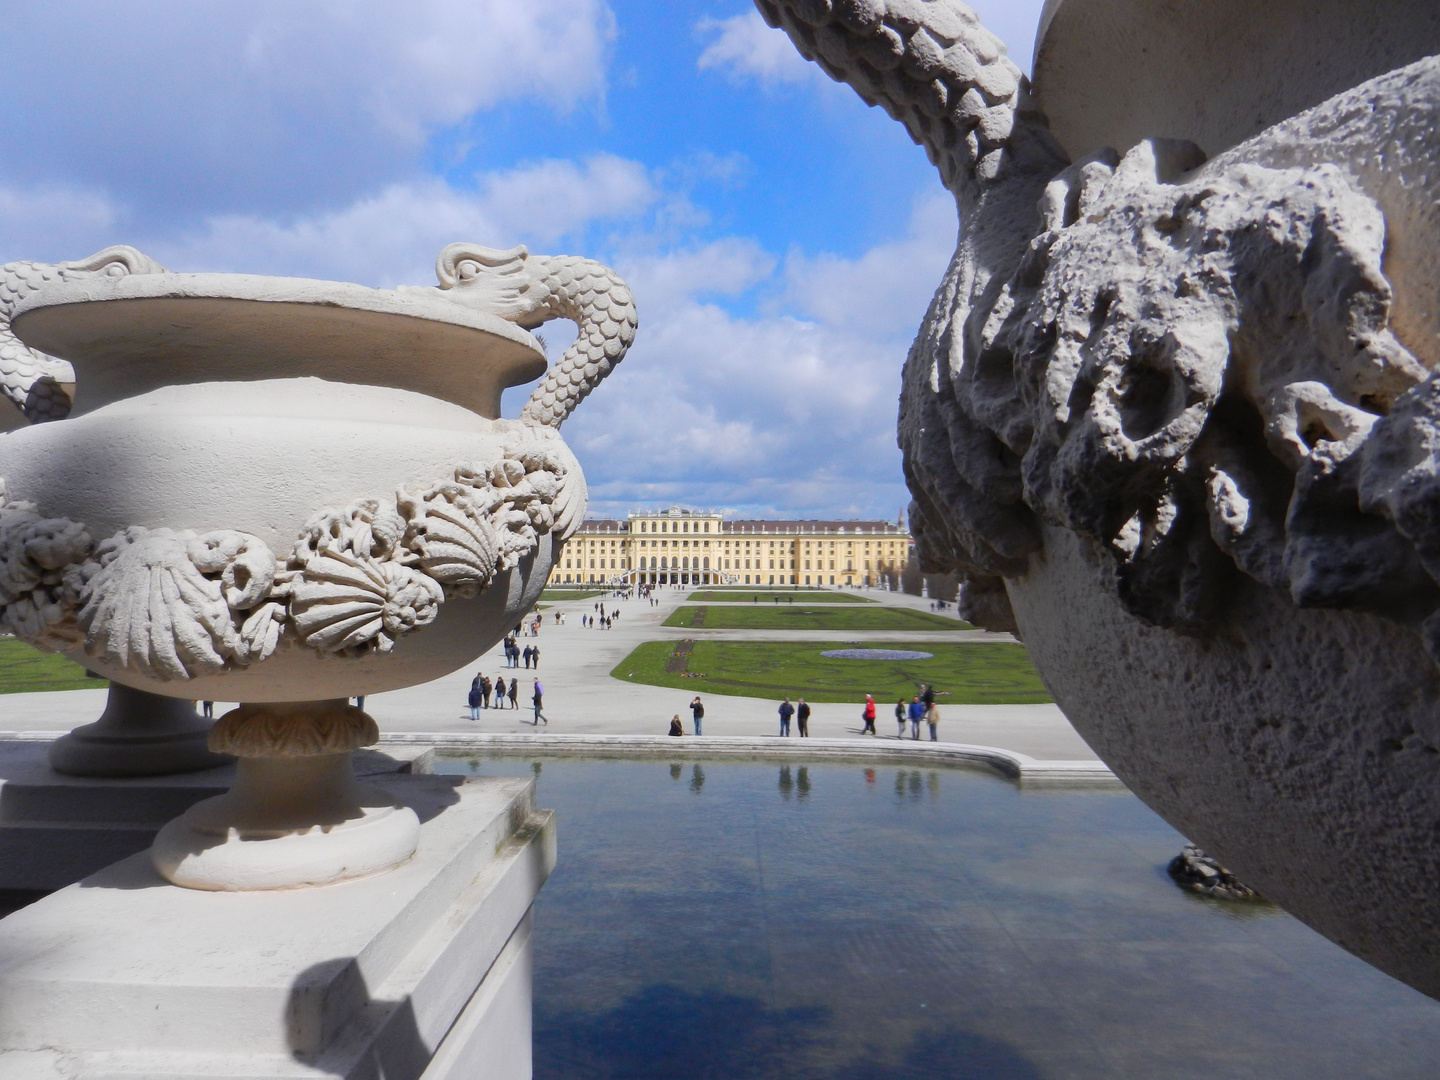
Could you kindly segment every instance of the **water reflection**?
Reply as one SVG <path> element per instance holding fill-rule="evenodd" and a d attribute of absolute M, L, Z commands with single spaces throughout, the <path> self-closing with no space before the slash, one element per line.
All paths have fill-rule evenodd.
<path fill-rule="evenodd" d="M 895 792 L 897 799 L 904 801 L 917 801 L 928 791 L 931 802 L 940 796 L 940 771 L 904 770 L 897 770 L 895 777 Z M 866 783 L 874 783 L 873 770 L 866 770 Z"/>
<path fill-rule="evenodd" d="M 683 765 L 679 764 L 672 764 L 670 767 L 670 773 L 671 779 L 677 781 L 681 779 L 683 769 Z"/>
<path fill-rule="evenodd" d="M 561 816 L 560 864 L 536 901 L 534 1016 L 536 1080 L 685 1077 L 760 1080 L 1155 1080 L 1160 1077 L 1291 1080 L 1338 1076 L 1431 1080 L 1440 1075 L 1440 1006 L 1365 966 L 1279 911 L 1223 904 L 1175 888 L 1163 868 L 1185 840 L 1128 793 L 1028 789 L 981 773 L 959 770 L 710 761 L 671 768 L 672 785 L 654 763 L 550 760 L 536 798 Z M 484 763 L 488 775 L 530 775 L 530 761 Z M 775 813 L 775 791 L 785 800 L 809 799 L 796 813 Z"/>

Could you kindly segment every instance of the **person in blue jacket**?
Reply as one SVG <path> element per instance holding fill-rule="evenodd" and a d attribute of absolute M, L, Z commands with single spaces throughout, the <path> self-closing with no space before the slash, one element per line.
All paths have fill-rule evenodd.
<path fill-rule="evenodd" d="M 796 710 L 787 697 L 779 707 L 780 728 L 779 735 L 787 738 L 790 734 L 790 726 L 791 718 Z"/>
<path fill-rule="evenodd" d="M 908 707 L 908 717 L 911 723 L 913 740 L 920 740 L 920 727 L 921 721 L 925 714 L 925 706 L 921 701 L 919 695 L 915 695 Z"/>

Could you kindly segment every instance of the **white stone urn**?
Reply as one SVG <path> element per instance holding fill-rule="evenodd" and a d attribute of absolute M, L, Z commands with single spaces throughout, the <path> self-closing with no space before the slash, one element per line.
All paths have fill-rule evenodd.
<path fill-rule="evenodd" d="M 1337 943 L 1429 995 L 1440 998 L 1440 385 L 1440 5 L 1422 0 L 1228 0 L 1183 4 L 1144 0 L 1046 0 L 1031 82 L 960 0 L 754 0 L 806 56 L 904 124 L 954 194 L 961 223 L 959 245 L 905 362 L 898 425 L 918 554 L 926 571 L 960 573 L 965 618 L 1021 635 L 1055 699 L 1092 747 L 1142 799 L 1242 878 Z"/>
<path fill-rule="evenodd" d="M 579 465 L 557 433 L 561 422 L 623 356 L 637 327 L 633 301 L 623 281 L 594 261 L 456 244 L 440 253 L 437 288 L 374 289 L 345 283 L 240 275 L 171 273 L 132 248 L 116 247 L 67 265 L 16 263 L 0 268 L 0 388 L 32 422 L 0 436 L 0 628 L 48 650 L 64 652 L 114 683 L 169 697 L 245 702 L 212 750 L 247 745 L 246 760 L 338 754 L 333 738 L 310 735 L 335 723 L 334 701 L 429 681 L 482 654 L 534 604 L 563 541 L 583 520 L 587 493 Z M 529 329 L 557 316 L 575 321 L 581 333 L 552 369 Z M 516 420 L 499 417 L 502 390 L 545 376 Z M 336 770 L 280 770 L 265 784 L 340 784 Z M 288 722 L 278 727 L 248 706 L 283 702 Z M 223 871 L 203 887 L 247 887 L 245 873 Z M 251 723 L 271 726 L 258 742 L 234 729 Z M 355 800 L 336 787 L 330 807 Z"/>

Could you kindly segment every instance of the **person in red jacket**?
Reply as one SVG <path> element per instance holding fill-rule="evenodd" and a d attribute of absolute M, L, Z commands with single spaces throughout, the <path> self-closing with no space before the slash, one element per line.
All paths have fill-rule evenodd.
<path fill-rule="evenodd" d="M 863 733 L 877 734 L 875 726 L 876 716 L 876 705 L 872 695 L 866 694 L 866 701 L 862 717 L 864 724 Z"/>

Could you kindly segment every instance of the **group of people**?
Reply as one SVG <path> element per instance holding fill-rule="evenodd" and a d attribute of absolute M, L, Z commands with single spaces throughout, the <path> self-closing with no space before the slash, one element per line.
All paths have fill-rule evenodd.
<path fill-rule="evenodd" d="M 507 686 L 503 677 L 497 676 L 493 683 L 489 678 L 477 673 L 472 682 L 468 696 L 468 703 L 471 721 L 478 720 L 480 708 L 491 709 L 492 694 L 495 708 L 504 708 L 507 698 L 512 709 L 518 709 L 518 677 L 513 677 Z"/>
<path fill-rule="evenodd" d="M 938 741 L 937 726 L 940 718 L 933 687 L 921 683 L 919 693 L 913 696 L 908 705 L 902 697 L 897 702 L 895 708 L 895 716 L 898 726 L 897 738 L 904 739 L 907 719 L 911 726 L 913 740 L 920 740 L 920 725 L 922 720 L 928 724 L 930 741 Z"/>
<path fill-rule="evenodd" d="M 928 724 L 931 741 L 938 741 L 938 723 L 940 718 L 933 687 L 923 683 L 908 705 L 902 696 L 896 703 L 895 714 L 899 727 L 897 738 L 904 738 L 907 720 L 911 725 L 914 740 L 920 740 L 920 724 L 922 720 Z M 789 737 L 793 717 L 800 737 L 809 737 L 808 723 L 811 713 L 810 705 L 801 697 L 793 704 L 787 696 L 778 709 L 780 723 L 779 732 L 780 737 Z M 878 735 L 876 729 L 877 708 L 873 695 L 867 693 L 862 713 L 863 733 Z"/>
<path fill-rule="evenodd" d="M 540 651 L 538 645 L 528 645 L 521 649 L 514 635 L 508 635 L 502 643 L 508 667 L 520 667 L 522 659 L 524 668 L 529 669 L 533 668 L 538 669 L 538 660 Z"/>
<path fill-rule="evenodd" d="M 599 627 L 605 629 L 611 629 L 612 621 L 619 618 L 619 610 L 614 608 L 607 614 L 603 602 L 597 602 L 594 606 L 594 610 L 599 614 L 593 615 L 582 615 L 582 627 L 592 628 Z"/>
<path fill-rule="evenodd" d="M 703 721 L 705 713 L 705 709 L 700 696 L 696 694 L 689 706 L 692 713 L 693 734 L 699 736 L 703 734 Z M 681 736 L 685 734 L 679 715 L 675 714 L 672 719 L 669 732 L 669 736 Z"/>
<path fill-rule="evenodd" d="M 513 676 L 507 686 L 503 677 L 498 676 L 493 682 L 478 672 L 471 683 L 468 695 L 468 704 L 471 721 L 478 721 L 480 708 L 490 709 L 493 695 L 494 708 L 503 709 L 508 699 L 510 709 L 518 709 L 519 676 Z M 548 726 L 548 720 L 543 713 L 543 687 L 538 677 L 533 680 L 532 699 L 535 726 L 543 722 Z"/>
<path fill-rule="evenodd" d="M 811 706 L 801 697 L 797 698 L 797 702 L 793 705 L 787 696 L 779 707 L 780 730 L 778 734 L 782 737 L 789 737 L 792 717 L 796 720 L 799 737 L 809 737 L 808 724 L 811 713 Z"/>

